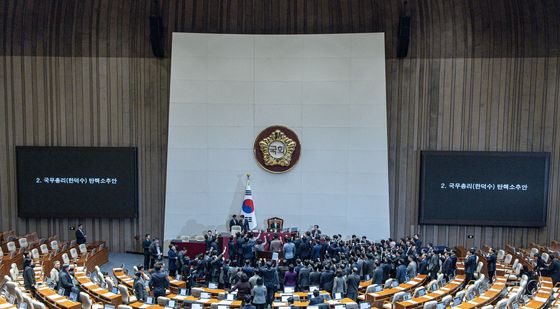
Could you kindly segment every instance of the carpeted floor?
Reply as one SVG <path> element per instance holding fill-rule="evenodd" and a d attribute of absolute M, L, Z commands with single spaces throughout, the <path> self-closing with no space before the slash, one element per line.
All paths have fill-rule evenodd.
<path fill-rule="evenodd" d="M 102 272 L 106 272 L 110 274 L 112 273 L 112 268 L 116 267 L 120 267 L 124 264 L 125 268 L 129 270 L 129 273 L 133 273 L 133 265 L 143 265 L 143 255 L 139 254 L 120 253 L 116 253 L 110 252 L 109 255 L 109 262 L 106 264 L 100 267 Z"/>

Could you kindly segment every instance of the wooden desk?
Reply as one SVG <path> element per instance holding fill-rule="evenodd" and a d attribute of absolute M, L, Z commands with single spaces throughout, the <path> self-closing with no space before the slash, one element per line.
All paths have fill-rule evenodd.
<path fill-rule="evenodd" d="M 360 281 L 358 289 L 359 290 L 363 289 L 364 290 L 370 285 L 372 285 L 373 279 L 369 279 L 371 280 L 364 281 Z"/>
<path fill-rule="evenodd" d="M 437 290 L 420 297 L 416 297 L 407 301 L 402 301 L 395 304 L 395 309 L 406 309 L 423 307 L 423 304 L 429 301 L 435 300 L 438 301 L 444 297 L 448 295 L 453 295 L 462 287 L 465 282 L 466 277 L 463 275 L 457 275 L 453 280 L 449 282 L 443 287 Z"/>
<path fill-rule="evenodd" d="M 16 309 L 17 307 L 17 306 L 10 303 L 3 297 L 5 296 L 0 296 L 0 309 Z"/>
<path fill-rule="evenodd" d="M 398 292 L 407 291 L 412 290 L 421 285 L 426 281 L 427 277 L 426 275 L 422 275 L 420 274 L 415 277 L 409 281 L 401 284 L 396 287 L 383 290 L 378 292 L 370 293 L 365 294 L 365 300 L 373 303 L 372 306 L 379 307 L 379 304 L 388 299 Z"/>
<path fill-rule="evenodd" d="M 239 300 L 230 301 L 224 300 L 219 300 L 215 298 L 206 299 L 202 299 L 191 296 L 184 296 L 173 294 L 169 294 L 171 295 L 165 296 L 172 300 L 174 300 L 181 304 L 184 303 L 193 303 L 200 304 L 204 306 L 221 305 L 225 305 L 233 308 L 237 307 L 241 307 L 241 301 Z M 129 305 L 136 309 L 153 309 L 164 308 L 158 305 L 151 305 L 147 304 L 138 301 Z"/>
<path fill-rule="evenodd" d="M 44 303 L 50 308 L 76 309 L 81 309 L 81 303 L 69 300 L 67 297 L 59 295 L 53 290 L 47 286 L 42 286 L 37 288 L 37 295 L 41 300 Z"/>
<path fill-rule="evenodd" d="M 125 286 L 131 291 L 133 291 L 134 280 L 132 277 L 125 273 L 123 269 L 119 268 L 114 268 L 112 269 L 113 275 L 117 280 L 117 284 L 121 284 Z"/>
<path fill-rule="evenodd" d="M 308 294 L 309 296 L 310 292 L 297 292 L 291 293 L 275 292 L 275 296 L 274 294 L 275 299 L 280 299 L 283 293 L 284 294 L 290 294 L 301 297 L 299 298 L 301 299 L 308 299 Z M 322 290 L 321 292 L 320 290 L 320 295 L 328 295 L 330 298 L 330 296 L 329 292 Z"/>
<path fill-rule="evenodd" d="M 237 301 L 237 300 L 232 301 L 220 300 L 216 298 L 204 299 L 199 298 L 192 296 L 185 296 L 170 294 L 172 295 L 166 296 L 169 298 L 177 301 L 180 303 L 194 303 L 201 304 L 205 306 L 209 306 L 213 304 L 219 303 L 226 304 L 226 302 L 228 306 L 234 306 L 234 302 L 239 308 L 241 304 L 241 301 Z"/>
<path fill-rule="evenodd" d="M 170 282 L 170 289 L 172 293 L 176 293 L 177 294 L 179 293 L 180 289 L 186 288 L 187 286 L 186 282 L 182 280 L 177 280 L 174 278 L 170 276 L 168 278 Z"/>
<path fill-rule="evenodd" d="M 212 303 L 211 306 L 212 308 L 216 308 L 219 306 L 228 306 L 232 308 L 240 308 L 242 304 L 243 303 L 239 300 L 230 301 L 226 300 L 220 300 L 220 301 Z"/>
<path fill-rule="evenodd" d="M 222 289 L 213 289 L 206 287 L 193 287 L 191 290 L 191 295 L 193 290 L 196 291 L 210 293 L 212 297 L 218 298 L 218 296 L 222 295 L 227 293 L 229 291 Z"/>
<path fill-rule="evenodd" d="M 506 287 L 507 277 L 498 277 L 493 284 L 484 294 L 477 297 L 469 301 L 463 303 L 457 306 L 451 308 L 463 309 L 480 308 L 484 306 L 492 303 L 497 300 L 501 293 Z"/>
<path fill-rule="evenodd" d="M 520 308 L 527 309 L 537 309 L 544 308 L 547 304 L 553 291 L 553 283 L 551 277 L 542 277 L 540 281 L 540 286 L 535 295 L 527 304 Z"/>
<path fill-rule="evenodd" d="M 80 285 L 83 290 L 95 299 L 105 304 L 112 304 L 116 307 L 122 303 L 122 299 L 121 295 L 113 293 L 107 290 L 100 287 L 94 283 L 87 277 L 85 273 L 81 272 L 77 272 L 75 276 Z"/>
<path fill-rule="evenodd" d="M 337 300 L 330 300 L 325 302 L 325 304 L 327 304 L 333 307 L 337 305 L 353 305 L 358 306 L 356 302 L 351 299 L 347 298 L 343 298 L 345 299 Z M 309 306 L 309 302 L 307 301 L 294 301 L 292 305 L 294 307 L 305 307 Z M 272 305 L 273 308 L 283 307 L 287 307 L 290 306 L 288 303 L 284 302 L 273 302 Z"/>
<path fill-rule="evenodd" d="M 457 261 L 456 266 L 456 274 L 459 275 L 465 275 L 465 271 L 464 262 L 462 261 Z"/>
<path fill-rule="evenodd" d="M 163 309 L 165 308 L 156 304 L 154 305 L 145 304 L 141 302 L 135 302 L 131 304 L 128 305 L 135 309 Z"/>

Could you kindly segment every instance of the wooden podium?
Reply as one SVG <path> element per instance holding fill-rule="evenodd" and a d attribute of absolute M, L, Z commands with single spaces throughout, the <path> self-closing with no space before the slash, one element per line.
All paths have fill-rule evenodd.
<path fill-rule="evenodd" d="M 283 223 L 284 223 L 283 219 L 282 219 L 278 217 L 273 217 L 268 219 L 267 218 L 268 228 L 268 232 L 272 232 L 277 233 L 282 231 L 283 229 Z"/>

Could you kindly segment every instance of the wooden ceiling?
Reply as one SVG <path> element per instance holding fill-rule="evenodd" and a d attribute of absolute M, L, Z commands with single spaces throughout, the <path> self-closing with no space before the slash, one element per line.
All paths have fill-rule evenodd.
<path fill-rule="evenodd" d="M 412 18 L 410 58 L 508 57 L 560 56 L 560 1 L 554 0 L 409 0 L 407 8 Z M 0 55 L 152 57 L 149 42 L 149 30 L 150 0 L 11 0 L 0 3 Z M 399 16 L 403 6 L 402 1 L 388 0 L 160 0 L 167 43 L 169 48 L 171 32 L 186 32 L 263 34 L 386 32 L 386 58 L 395 58 Z"/>

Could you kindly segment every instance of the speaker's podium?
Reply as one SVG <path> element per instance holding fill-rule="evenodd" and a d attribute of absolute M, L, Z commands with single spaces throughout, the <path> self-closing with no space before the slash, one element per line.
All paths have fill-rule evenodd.
<path fill-rule="evenodd" d="M 277 233 L 282 231 L 283 230 L 283 226 L 284 220 L 278 217 L 273 217 L 268 219 L 267 218 L 268 228 L 268 232 L 270 232 Z"/>

